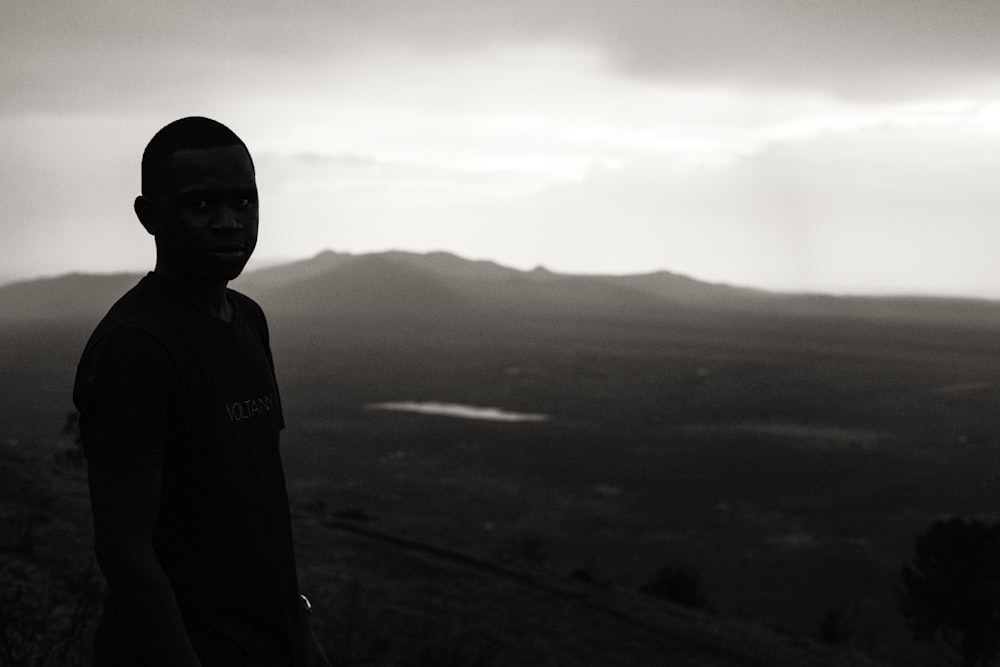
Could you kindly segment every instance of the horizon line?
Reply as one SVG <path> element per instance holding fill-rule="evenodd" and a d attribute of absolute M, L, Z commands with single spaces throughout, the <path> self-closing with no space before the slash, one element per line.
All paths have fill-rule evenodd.
<path fill-rule="evenodd" d="M 310 255 L 296 258 L 281 257 L 259 258 L 252 266 L 231 282 L 237 282 L 242 278 L 264 270 L 316 260 L 324 255 L 359 257 L 397 254 L 424 257 L 439 255 L 449 256 L 465 262 L 491 264 L 499 268 L 526 275 L 540 273 L 563 277 L 594 278 L 621 278 L 650 276 L 662 274 L 689 280 L 700 284 L 779 296 L 802 296 L 869 299 L 923 299 L 998 302 L 1000 297 L 966 293 L 937 293 L 910 291 L 823 291 L 805 289 L 799 290 L 769 288 L 705 279 L 663 268 L 659 269 L 609 273 L 552 270 L 541 263 L 530 269 L 523 269 L 489 258 L 470 258 L 453 251 L 444 249 L 419 251 L 396 248 L 359 252 L 343 251 L 325 248 Z M 73 276 L 89 276 L 142 275 L 154 269 L 150 267 L 145 269 L 114 269 L 102 271 L 71 269 L 65 271 L 27 275 L 9 273 L 5 276 L 0 275 L 0 290 L 19 284 L 61 279 Z"/>

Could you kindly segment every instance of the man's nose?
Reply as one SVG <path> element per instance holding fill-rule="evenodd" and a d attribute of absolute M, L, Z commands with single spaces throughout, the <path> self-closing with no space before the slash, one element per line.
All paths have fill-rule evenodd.
<path fill-rule="evenodd" d="M 221 231 L 238 231 L 243 229 L 244 223 L 241 213 L 233 207 L 228 205 L 221 206 L 218 214 L 214 222 L 213 227 Z"/>

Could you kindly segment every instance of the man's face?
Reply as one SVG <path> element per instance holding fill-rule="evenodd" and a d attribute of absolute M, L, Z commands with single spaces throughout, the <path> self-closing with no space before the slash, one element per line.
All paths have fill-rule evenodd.
<path fill-rule="evenodd" d="M 235 145 L 179 151 L 174 153 L 164 181 L 151 202 L 156 228 L 157 262 L 163 261 L 189 279 L 203 281 L 229 281 L 240 274 L 255 248 L 258 230 L 258 202 L 254 171 L 248 152 L 241 146 Z"/>

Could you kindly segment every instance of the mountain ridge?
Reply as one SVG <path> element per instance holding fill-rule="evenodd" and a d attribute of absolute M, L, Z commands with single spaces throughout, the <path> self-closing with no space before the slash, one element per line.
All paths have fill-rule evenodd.
<path fill-rule="evenodd" d="M 702 281 L 667 271 L 623 275 L 563 274 L 540 268 L 527 272 L 484 260 L 471 260 L 446 252 L 417 253 L 400 251 L 354 254 L 326 250 L 310 258 L 261 268 L 245 273 L 231 285 L 262 302 L 269 312 L 288 317 L 339 314 L 366 317 L 481 317 L 485 316 L 626 319 L 658 319 L 709 314 L 748 317 L 769 316 L 897 321 L 946 326 L 1000 326 L 1000 302 L 969 298 L 920 296 L 850 296 L 810 293 L 783 293 Z M 0 321 L 10 323 L 30 321 L 97 320 L 119 296 L 140 278 L 142 273 L 69 274 L 21 281 L 0 286 Z"/>

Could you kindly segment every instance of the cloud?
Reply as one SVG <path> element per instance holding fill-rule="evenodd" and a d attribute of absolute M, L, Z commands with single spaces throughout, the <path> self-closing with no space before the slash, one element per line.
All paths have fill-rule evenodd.
<path fill-rule="evenodd" d="M 604 45 L 611 58 L 627 71 L 664 80 L 691 83 L 706 82 L 744 88 L 787 88 L 822 91 L 838 96 L 883 100 L 933 94 L 952 94 L 972 81 L 996 79 L 1000 48 L 992 32 L 1000 19 L 1000 7 L 994 3 L 903 0 L 812 2 L 709 0 L 705 2 L 637 2 L 632 11 L 608 13 L 579 27 L 588 38 Z"/>
<path fill-rule="evenodd" d="M 841 0 L 834 2 L 763 0 L 510 0 L 505 2 L 442 0 L 379 0 L 284 4 L 228 0 L 209 4 L 189 2 L 143 4 L 122 1 L 98 3 L 5 3 L 0 11 L 0 36 L 5 54 L 2 110 L 133 109 L 186 92 L 211 98 L 221 79 L 246 90 L 283 88 L 271 72 L 283 71 L 288 86 L 324 85 L 311 75 L 357 58 L 373 58 L 388 49 L 425 57 L 461 59 L 495 48 L 558 45 L 593 52 L 620 72 L 658 82 L 762 90 L 787 89 L 819 91 L 839 97 L 878 100 L 947 96 L 999 85 L 1000 41 L 995 38 L 995 26 L 1000 24 L 1000 3 L 935 0 Z"/>

